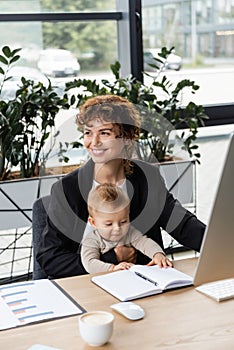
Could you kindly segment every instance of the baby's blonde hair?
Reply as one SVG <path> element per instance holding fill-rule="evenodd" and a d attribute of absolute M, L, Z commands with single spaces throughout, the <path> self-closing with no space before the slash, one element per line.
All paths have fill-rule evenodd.
<path fill-rule="evenodd" d="M 129 198 L 126 192 L 121 188 L 110 183 L 106 183 L 99 185 L 91 190 L 88 196 L 88 210 L 91 217 L 96 212 L 109 213 L 109 214 L 117 212 L 126 208 L 129 208 L 130 202 Z"/>

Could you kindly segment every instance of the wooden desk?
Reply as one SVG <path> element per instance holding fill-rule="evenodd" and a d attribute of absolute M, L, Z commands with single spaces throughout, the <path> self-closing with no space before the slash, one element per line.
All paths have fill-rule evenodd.
<path fill-rule="evenodd" d="M 130 321 L 114 312 L 115 316 L 114 333 L 109 343 L 102 347 L 93 348 L 86 345 L 80 337 L 78 329 L 77 316 L 16 328 L 0 332 L 0 350 L 26 350 L 34 344 L 42 344 L 64 350 L 100 349 L 123 350 L 140 349 L 144 350 L 163 349 L 171 349 L 188 350 L 192 349 L 211 350 L 215 349 L 234 350 L 234 300 L 230 300 L 219 303 L 199 293 L 192 286 L 150 297 L 135 301 L 145 309 L 146 315 L 144 319 L 137 321 Z M 82 276 L 58 280 L 59 284 L 88 311 L 95 310 L 111 310 L 108 306 L 119 301 L 89 281 L 90 275 Z M 186 273 L 192 274 L 197 260 L 193 258 L 175 262 L 175 267 Z"/>

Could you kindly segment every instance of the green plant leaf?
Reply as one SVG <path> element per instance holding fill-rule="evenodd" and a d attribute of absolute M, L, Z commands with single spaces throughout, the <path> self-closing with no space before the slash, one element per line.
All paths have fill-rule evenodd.
<path fill-rule="evenodd" d="M 7 58 L 10 58 L 12 55 L 12 53 L 9 46 L 4 46 L 2 49 L 2 51 Z"/>
<path fill-rule="evenodd" d="M 7 60 L 4 56 L 0 55 L 0 62 L 1 62 L 6 65 L 8 65 L 8 61 Z"/>
<path fill-rule="evenodd" d="M 15 56 L 11 59 L 9 63 L 11 64 L 19 60 L 21 58 L 19 57 L 21 56 L 17 55 Z"/>
<path fill-rule="evenodd" d="M 82 143 L 78 141 L 75 141 L 71 143 L 73 149 L 74 148 L 79 148 L 83 147 L 83 144 Z"/>
<path fill-rule="evenodd" d="M 15 49 L 11 51 L 12 55 L 13 56 L 17 53 L 23 49 L 20 48 L 16 48 L 18 49 Z"/>

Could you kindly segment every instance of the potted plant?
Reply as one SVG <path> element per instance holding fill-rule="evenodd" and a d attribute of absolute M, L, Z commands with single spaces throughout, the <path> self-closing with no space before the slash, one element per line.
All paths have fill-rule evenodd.
<path fill-rule="evenodd" d="M 50 135 L 56 137 L 58 133 L 55 130 L 55 117 L 61 108 L 69 109 L 68 101 L 63 97 L 61 98 L 56 92 L 49 79 L 47 86 L 40 82 L 35 82 L 21 77 L 21 85 L 16 92 L 14 98 L 8 101 L 0 100 L 0 180 L 6 180 L 14 166 L 20 165 L 20 177 L 27 178 L 39 175 L 39 168 L 42 175 L 44 166 L 49 154 L 44 154 L 43 146 Z M 20 49 L 11 50 L 8 46 L 4 46 L 0 57 L 0 61 L 4 67 L 0 67 L 0 73 L 3 77 L 0 87 L 0 98 L 3 89 L 4 83 L 11 78 L 9 75 L 11 65 L 19 59 L 18 53 Z"/>
<path fill-rule="evenodd" d="M 38 196 L 47 195 L 50 191 L 51 185 L 57 180 L 59 176 L 40 176 L 45 174 L 44 169 L 46 161 L 53 146 L 54 139 L 57 137 L 58 133 L 55 129 L 55 118 L 60 109 L 68 109 L 69 105 L 67 100 L 57 94 L 56 88 L 52 86 L 49 79 L 47 84 L 30 80 L 23 77 L 21 79 L 21 86 L 16 90 L 15 95 L 12 99 L 8 100 L 1 98 L 4 85 L 10 78 L 10 70 L 13 64 L 20 58 L 19 53 L 20 49 L 11 50 L 8 46 L 4 46 L 0 54 L 0 76 L 2 76 L 2 81 L 0 85 L 0 204 L 0 229 L 4 230 L 12 228 L 28 227 L 31 223 L 31 212 L 33 203 Z M 44 145 L 51 135 L 52 144 L 50 150 L 45 153 Z M 16 173 L 13 169 L 19 169 Z"/>

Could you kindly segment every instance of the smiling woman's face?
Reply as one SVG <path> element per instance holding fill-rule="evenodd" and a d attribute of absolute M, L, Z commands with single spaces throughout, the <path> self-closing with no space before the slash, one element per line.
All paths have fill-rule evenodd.
<path fill-rule="evenodd" d="M 110 122 L 106 122 L 100 119 L 94 119 L 87 124 L 84 128 L 84 145 L 95 163 L 105 163 L 113 159 L 122 158 L 124 148 L 128 141 L 123 139 L 124 138 L 119 137 L 119 132 L 118 127 L 114 124 Z"/>

